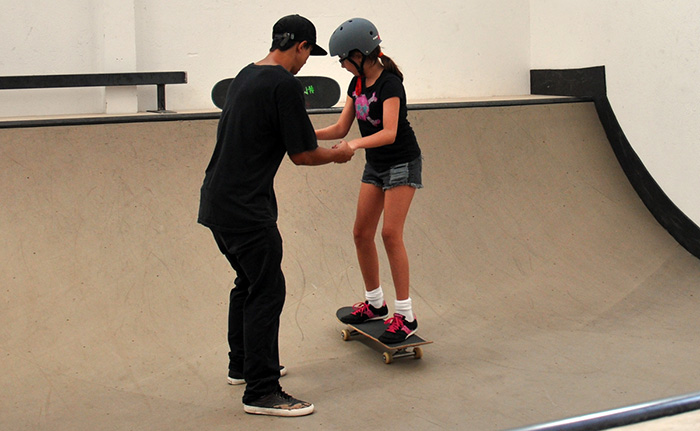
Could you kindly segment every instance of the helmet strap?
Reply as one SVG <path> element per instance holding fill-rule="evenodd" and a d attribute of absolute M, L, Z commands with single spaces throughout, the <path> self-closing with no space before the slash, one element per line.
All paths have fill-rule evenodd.
<path fill-rule="evenodd" d="M 364 66 L 367 56 L 363 55 L 360 65 L 354 62 L 352 59 L 348 58 L 347 59 L 357 70 L 359 74 L 358 80 L 357 80 L 355 92 L 359 96 L 365 89 L 366 80 L 364 72 Z"/>

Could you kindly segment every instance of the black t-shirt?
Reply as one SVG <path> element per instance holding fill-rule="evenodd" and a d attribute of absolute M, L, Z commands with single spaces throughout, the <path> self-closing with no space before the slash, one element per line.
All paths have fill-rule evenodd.
<path fill-rule="evenodd" d="M 207 168 L 202 188 L 198 220 L 201 224 L 220 231 L 244 232 L 276 225 L 278 213 L 274 187 L 274 178 L 285 154 L 293 154 L 314 150 L 318 146 L 313 126 L 306 111 L 302 86 L 292 74 L 281 66 L 258 66 L 251 64 L 240 71 L 231 84 L 218 126 L 217 141 L 211 160 Z"/>
<path fill-rule="evenodd" d="M 382 172 L 397 164 L 413 161 L 422 154 L 413 130 L 407 118 L 407 106 L 405 90 L 400 78 L 392 73 L 384 71 L 373 85 L 367 88 L 358 96 L 356 92 L 357 77 L 353 78 L 348 89 L 348 95 L 354 99 L 356 116 L 362 137 L 371 135 L 383 129 L 383 102 L 393 97 L 399 97 L 400 105 L 397 135 L 394 143 L 379 147 L 366 149 L 365 153 L 367 162 L 377 171 Z"/>

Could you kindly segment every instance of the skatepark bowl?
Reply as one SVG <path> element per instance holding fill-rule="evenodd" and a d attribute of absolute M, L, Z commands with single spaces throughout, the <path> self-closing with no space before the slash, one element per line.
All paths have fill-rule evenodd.
<path fill-rule="evenodd" d="M 378 429 L 443 430 L 508 430 L 693 393 L 700 380 L 700 331 L 696 330 L 700 307 L 700 261 L 678 244 L 644 207 L 618 164 L 591 102 L 564 103 L 410 110 L 410 118 L 423 150 L 425 188 L 417 192 L 406 224 L 405 239 L 411 265 L 411 292 L 422 335 L 435 343 L 425 346 L 423 359 L 403 359 L 386 366 L 376 345 L 363 341 L 342 342 L 334 310 L 361 300 L 363 288 L 351 235 L 364 156 L 359 152 L 349 164 L 299 168 L 285 158 L 275 181 L 286 256 L 283 262 L 288 292 L 280 330 L 280 356 L 289 373 L 280 380 L 286 392 L 315 404 L 315 414 L 294 420 L 246 415 L 241 406 L 242 386 L 227 386 L 226 316 L 228 296 L 234 276 L 207 229 L 196 223 L 199 189 L 215 141 L 216 118 L 132 123 L 0 128 L 0 223 L 2 230 L 0 329 L 0 430 L 203 430 L 260 429 L 347 430 L 368 419 Z M 392 307 L 393 286 L 379 237 L 383 286 Z M 335 122 L 337 112 L 311 115 L 317 128 Z"/>

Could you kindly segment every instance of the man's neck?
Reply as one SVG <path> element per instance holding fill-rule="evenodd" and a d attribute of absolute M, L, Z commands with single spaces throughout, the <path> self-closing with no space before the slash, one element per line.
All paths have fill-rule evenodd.
<path fill-rule="evenodd" d="M 278 50 L 275 50 L 268 53 L 268 55 L 264 58 L 255 63 L 255 65 L 262 66 L 281 66 L 287 70 L 291 72 L 291 67 L 287 57 L 283 52 Z"/>

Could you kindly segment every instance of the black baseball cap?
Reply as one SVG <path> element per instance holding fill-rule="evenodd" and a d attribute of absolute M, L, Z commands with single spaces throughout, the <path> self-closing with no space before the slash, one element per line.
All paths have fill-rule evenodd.
<path fill-rule="evenodd" d="M 273 27 L 273 40 L 280 40 L 280 46 L 283 47 L 290 42 L 299 42 L 306 41 L 312 45 L 311 55 L 320 56 L 328 55 L 326 51 L 316 44 L 316 29 L 312 22 L 301 16 L 296 14 L 286 16 L 277 21 Z"/>

